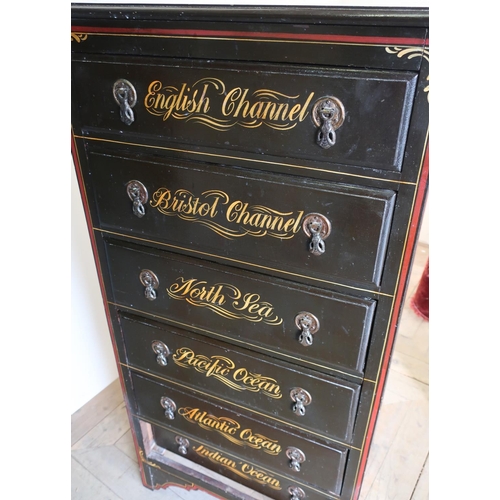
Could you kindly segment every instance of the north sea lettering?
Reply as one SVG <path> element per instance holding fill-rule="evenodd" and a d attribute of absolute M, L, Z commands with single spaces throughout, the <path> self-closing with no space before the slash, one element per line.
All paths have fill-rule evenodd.
<path fill-rule="evenodd" d="M 261 296 L 256 293 L 248 293 L 244 294 L 235 286 L 225 283 L 218 283 L 211 285 L 206 281 L 189 278 L 179 277 L 167 290 L 169 297 L 178 300 L 184 300 L 193 306 L 204 307 L 227 319 L 244 320 L 252 322 L 263 322 L 270 325 L 280 325 L 284 320 L 275 313 L 272 304 L 261 300 Z"/>
<path fill-rule="evenodd" d="M 230 359 L 224 356 L 215 355 L 210 357 L 195 353 L 192 349 L 185 347 L 181 347 L 174 353 L 173 358 L 174 362 L 179 366 L 186 368 L 191 368 L 202 374 L 206 377 L 214 378 L 234 390 L 241 391 L 259 392 L 272 398 L 278 399 L 282 397 L 281 388 L 275 379 L 248 371 L 246 368 L 237 368 L 234 362 Z"/>

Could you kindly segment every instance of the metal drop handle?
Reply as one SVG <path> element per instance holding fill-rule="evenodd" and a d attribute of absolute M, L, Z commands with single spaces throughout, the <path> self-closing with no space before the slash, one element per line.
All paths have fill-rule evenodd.
<path fill-rule="evenodd" d="M 292 410 L 296 415 L 301 417 L 305 416 L 306 411 L 306 407 L 312 402 L 312 398 L 311 394 L 307 391 L 299 387 L 294 387 L 290 392 L 290 397 L 294 403 Z"/>
<path fill-rule="evenodd" d="M 302 228 L 306 235 L 311 238 L 309 245 L 309 251 L 314 255 L 322 255 L 325 251 L 325 244 L 324 240 L 331 234 L 331 223 L 324 215 L 317 213 L 310 213 L 304 217 L 302 224 Z"/>
<path fill-rule="evenodd" d="M 336 144 L 336 135 L 335 131 L 343 124 L 345 117 L 345 110 L 341 101 L 337 97 L 329 96 L 320 99 L 314 104 L 311 115 L 314 123 L 318 128 L 316 136 L 316 141 L 319 146 L 324 149 L 327 149 Z"/>
<path fill-rule="evenodd" d="M 165 409 L 164 413 L 166 418 L 172 420 L 175 418 L 175 412 L 177 408 L 175 402 L 171 399 L 167 397 L 162 397 L 160 401 L 161 406 Z"/>
<path fill-rule="evenodd" d="M 178 449 L 178 453 L 179 453 L 183 455 L 187 455 L 188 451 L 188 447 L 190 446 L 190 443 L 188 439 L 180 436 L 176 436 L 175 439 L 176 443 L 179 445 Z"/>
<path fill-rule="evenodd" d="M 294 447 L 288 447 L 285 453 L 290 462 L 289 466 L 293 471 L 298 472 L 301 470 L 301 463 L 305 462 L 306 458 L 305 454 L 299 449 Z"/>
<path fill-rule="evenodd" d="M 288 492 L 290 495 L 290 500 L 301 500 L 305 499 L 305 493 L 303 489 L 299 487 L 295 486 L 291 486 L 288 488 Z"/>
<path fill-rule="evenodd" d="M 127 79 L 118 79 L 113 86 L 113 95 L 120 108 L 120 120 L 127 125 L 131 125 L 134 121 L 135 118 L 132 109 L 135 105 L 137 101 L 137 94 L 133 85 Z"/>
<path fill-rule="evenodd" d="M 146 298 L 151 301 L 156 299 L 156 290 L 159 285 L 159 281 L 156 275 L 151 271 L 146 269 L 142 270 L 139 276 L 140 281 L 145 288 L 144 293 Z"/>
<path fill-rule="evenodd" d="M 151 346 L 153 351 L 157 354 L 156 361 L 161 366 L 167 366 L 168 362 L 167 358 L 171 353 L 167 345 L 160 341 L 153 341 Z"/>
<path fill-rule="evenodd" d="M 140 181 L 132 180 L 127 183 L 126 187 L 126 191 L 129 197 L 133 204 L 132 207 L 133 214 L 141 219 L 145 214 L 145 210 L 144 206 L 147 202 L 149 197 L 146 187 Z"/>
<path fill-rule="evenodd" d="M 320 325 L 319 321 L 317 317 L 311 313 L 304 311 L 297 314 L 295 318 L 295 323 L 297 327 L 301 332 L 298 339 L 300 344 L 306 347 L 311 346 L 313 342 L 313 336 L 319 329 Z"/>

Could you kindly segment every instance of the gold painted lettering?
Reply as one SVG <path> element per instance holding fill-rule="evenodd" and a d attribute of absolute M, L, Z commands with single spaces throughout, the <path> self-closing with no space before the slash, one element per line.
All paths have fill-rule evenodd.
<path fill-rule="evenodd" d="M 281 489 L 281 486 L 278 480 L 274 478 L 267 473 L 263 471 L 255 469 L 252 465 L 243 463 L 241 467 L 242 472 L 248 475 L 260 483 L 267 484 L 272 487 L 276 489 Z"/>
<path fill-rule="evenodd" d="M 258 434 L 253 434 L 252 429 L 246 429 L 240 432 L 240 439 L 247 442 L 251 447 L 258 449 L 263 449 L 267 453 L 274 455 L 278 455 L 282 449 L 277 440 L 272 440 L 262 435 Z"/>

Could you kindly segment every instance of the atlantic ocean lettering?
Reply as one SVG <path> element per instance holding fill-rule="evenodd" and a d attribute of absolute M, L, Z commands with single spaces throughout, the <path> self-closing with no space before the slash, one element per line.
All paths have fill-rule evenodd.
<path fill-rule="evenodd" d="M 186 347 L 181 347 L 174 353 L 173 358 L 174 362 L 178 365 L 185 368 L 193 368 L 207 377 L 211 377 L 218 380 L 234 390 L 241 391 L 260 392 L 265 395 L 277 399 L 282 397 L 280 386 L 275 379 L 250 372 L 245 368 L 236 368 L 235 363 L 230 359 L 226 357 L 217 355 L 209 357 L 199 354 L 195 354 L 193 350 Z"/>
<path fill-rule="evenodd" d="M 256 468 L 252 465 L 245 462 L 239 461 L 238 463 L 234 460 L 225 456 L 218 451 L 211 450 L 202 444 L 192 449 L 200 456 L 208 459 L 212 462 L 225 468 L 240 476 L 268 486 L 276 490 L 282 490 L 281 485 L 278 479 L 274 478 L 270 473 Z"/>
<path fill-rule="evenodd" d="M 220 79 L 207 77 L 190 84 L 184 82 L 179 86 L 165 85 L 159 80 L 155 80 L 150 83 L 144 101 L 144 106 L 149 113 L 161 117 L 165 121 L 171 118 L 195 122 L 220 131 L 225 131 L 237 125 L 248 128 L 256 128 L 262 125 L 279 130 L 290 130 L 305 119 L 309 113 L 308 109 L 315 92 L 311 92 L 305 97 L 300 100 L 300 95 L 288 95 L 272 89 L 258 89 L 252 92 L 249 88 L 237 87 L 226 90 L 226 84 Z"/>
<path fill-rule="evenodd" d="M 277 440 L 271 439 L 259 433 L 255 433 L 249 428 L 241 430 L 240 424 L 234 420 L 226 417 L 217 417 L 206 412 L 198 408 L 191 408 L 183 407 L 178 409 L 178 414 L 190 422 L 195 423 L 207 430 L 215 430 L 231 442 L 240 446 L 248 446 L 255 449 L 261 450 L 271 455 L 278 455 L 282 449 Z"/>
<path fill-rule="evenodd" d="M 280 325 L 284 320 L 274 313 L 274 307 L 268 302 L 262 301 L 260 295 L 256 293 L 248 293 L 244 294 L 235 286 L 225 283 L 217 283 L 213 285 L 209 285 L 207 281 L 199 280 L 195 278 L 186 279 L 188 278 L 179 277 L 167 290 L 168 295 L 174 299 L 187 301 L 190 304 L 199 307 L 206 307 L 219 315 L 228 319 L 243 319 L 252 322 L 263 322 L 270 325 Z"/>
<path fill-rule="evenodd" d="M 260 205 L 250 205 L 246 202 L 239 200 L 231 200 L 228 194 L 219 190 L 209 190 L 202 193 L 199 197 L 184 188 L 173 191 L 163 186 L 154 192 L 150 201 L 150 205 L 164 215 L 171 216 L 176 216 L 184 220 L 201 223 L 223 237 L 231 239 L 247 235 L 257 237 L 268 235 L 279 239 L 290 239 L 300 231 L 303 211 L 293 211 L 283 212 Z"/>

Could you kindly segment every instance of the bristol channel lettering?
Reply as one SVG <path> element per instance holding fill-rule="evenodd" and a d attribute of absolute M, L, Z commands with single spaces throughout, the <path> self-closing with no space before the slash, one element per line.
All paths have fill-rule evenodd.
<path fill-rule="evenodd" d="M 221 236 L 230 239 L 246 236 L 262 237 L 267 236 L 282 239 L 292 239 L 300 230 L 304 211 L 281 211 L 262 205 L 251 205 L 247 202 L 240 200 L 232 200 L 228 194 L 220 190 L 208 190 L 203 192 L 198 196 L 182 187 L 174 191 L 166 187 L 161 187 L 154 192 L 149 204 L 165 216 L 175 216 L 183 220 L 202 224 Z"/>

